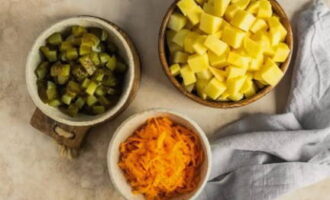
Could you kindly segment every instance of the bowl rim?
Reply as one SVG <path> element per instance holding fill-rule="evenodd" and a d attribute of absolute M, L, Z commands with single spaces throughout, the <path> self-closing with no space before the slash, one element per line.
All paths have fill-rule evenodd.
<path fill-rule="evenodd" d="M 29 51 L 26 61 L 25 70 L 25 79 L 29 95 L 36 107 L 44 114 L 57 122 L 71 126 L 90 126 L 95 125 L 114 118 L 127 108 L 130 103 L 136 95 L 138 89 L 140 84 L 140 79 L 141 74 L 140 67 L 141 65 L 139 56 L 136 48 L 133 42 L 126 32 L 114 23 L 102 18 L 93 16 L 85 15 L 80 15 L 63 19 L 56 22 L 49 26 L 40 33 L 34 41 L 32 46 Z M 52 112 L 41 100 L 39 95 L 35 95 L 33 84 L 35 84 L 30 78 L 31 74 L 30 70 L 34 68 L 31 65 L 34 58 L 34 51 L 39 48 L 38 43 L 46 37 L 47 33 L 52 32 L 51 30 L 55 28 L 64 26 L 72 21 L 78 21 L 83 20 L 100 25 L 101 26 L 106 27 L 118 37 L 129 57 L 129 61 L 132 65 L 129 70 L 131 70 L 131 75 L 127 83 L 127 87 L 123 92 L 121 98 L 114 107 L 109 109 L 102 115 L 96 116 L 90 120 L 80 121 L 76 121 L 59 117 Z"/>
<path fill-rule="evenodd" d="M 168 53 L 166 49 L 167 48 L 165 35 L 166 36 L 167 25 L 169 21 L 170 16 L 176 8 L 176 3 L 181 0 L 174 0 L 174 1 L 167 10 L 160 27 L 158 38 L 158 51 L 159 57 L 163 70 L 167 77 L 175 88 L 187 97 L 192 100 L 198 103 L 209 107 L 223 109 L 235 108 L 245 106 L 249 104 L 253 103 L 260 99 L 269 93 L 275 88 L 279 85 L 279 83 L 283 80 L 290 65 L 291 64 L 292 56 L 295 50 L 294 45 L 293 30 L 289 19 L 282 6 L 278 2 L 277 0 L 269 0 L 272 5 L 273 12 L 279 16 L 282 23 L 285 27 L 288 33 L 286 38 L 286 42 L 291 50 L 289 55 L 286 61 L 281 64 L 280 68 L 284 74 L 280 81 L 274 86 L 267 86 L 260 90 L 253 96 L 249 98 L 245 98 L 237 102 L 230 101 L 226 102 L 215 101 L 209 100 L 205 100 L 198 96 L 189 92 L 178 82 L 176 78 L 171 75 L 169 68 L 168 56 L 167 55 Z"/>
<path fill-rule="evenodd" d="M 114 146 L 115 140 L 120 133 L 123 128 L 132 120 L 141 115 L 149 114 L 157 115 L 157 113 L 165 113 L 173 115 L 182 119 L 188 123 L 197 130 L 197 133 L 204 148 L 205 157 L 207 157 L 207 167 L 206 172 L 204 177 L 201 181 L 201 183 L 197 190 L 193 194 L 190 198 L 190 200 L 196 199 L 200 195 L 202 191 L 205 187 L 208 180 L 210 176 L 212 167 L 212 157 L 211 146 L 205 132 L 203 130 L 197 123 L 186 115 L 169 109 L 161 108 L 154 108 L 139 112 L 132 115 L 122 122 L 115 130 L 108 147 L 107 156 L 107 166 L 110 179 L 112 183 L 116 189 L 125 199 L 129 200 L 118 184 L 116 177 L 112 172 L 112 162 L 111 157 Z"/>

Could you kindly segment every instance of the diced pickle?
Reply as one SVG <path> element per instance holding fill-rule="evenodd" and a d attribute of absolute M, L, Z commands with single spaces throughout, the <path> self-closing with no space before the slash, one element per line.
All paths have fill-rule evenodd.
<path fill-rule="evenodd" d="M 102 81 L 105 75 L 105 72 L 102 70 L 97 70 L 94 74 L 93 76 L 93 80 L 100 82 Z"/>
<path fill-rule="evenodd" d="M 102 29 L 98 28 L 91 28 L 89 29 L 90 33 L 91 33 L 98 37 L 101 41 L 106 41 L 108 39 L 108 35 L 107 32 Z"/>
<path fill-rule="evenodd" d="M 47 88 L 46 92 L 48 101 L 50 101 L 56 98 L 57 98 L 57 89 L 56 84 L 50 81 L 48 81 L 47 84 Z"/>
<path fill-rule="evenodd" d="M 85 70 L 81 65 L 75 65 L 72 70 L 72 74 L 76 80 L 80 81 L 79 82 L 84 80 L 88 77 L 88 73 Z"/>
<path fill-rule="evenodd" d="M 66 59 L 70 60 L 74 60 L 78 58 L 78 52 L 76 48 L 71 48 L 67 50 L 66 51 Z"/>
<path fill-rule="evenodd" d="M 69 80 L 69 76 L 58 76 L 57 79 L 57 83 L 61 85 L 63 85 Z"/>
<path fill-rule="evenodd" d="M 92 107 L 93 113 L 96 114 L 101 114 L 105 112 L 105 107 L 103 106 L 96 106 L 96 105 Z"/>
<path fill-rule="evenodd" d="M 110 95 L 116 95 L 118 92 L 113 88 L 107 88 L 106 91 L 107 94 Z"/>
<path fill-rule="evenodd" d="M 74 81 L 69 81 L 66 88 L 67 92 L 70 92 L 76 95 L 80 93 L 81 89 L 80 85 Z"/>
<path fill-rule="evenodd" d="M 96 95 L 99 96 L 103 96 L 107 93 L 106 92 L 105 88 L 101 85 L 100 87 L 99 85 L 95 92 Z"/>
<path fill-rule="evenodd" d="M 65 41 L 61 43 L 60 47 L 60 51 L 63 52 L 67 51 L 69 49 L 73 48 L 72 45 L 72 43 L 68 41 Z"/>
<path fill-rule="evenodd" d="M 92 41 L 93 43 L 92 47 L 93 46 L 98 46 L 100 42 L 100 40 L 96 35 L 89 33 L 84 33 L 83 37 L 82 38 L 82 44 L 84 40 L 87 41 Z"/>
<path fill-rule="evenodd" d="M 61 33 L 55 33 L 53 34 L 47 38 L 47 43 L 51 45 L 55 45 L 56 46 L 61 44 L 62 42 L 62 37 Z"/>
<path fill-rule="evenodd" d="M 98 85 L 96 82 L 92 81 L 91 81 L 86 89 L 86 93 L 90 95 L 94 95 L 95 90 L 97 89 Z"/>
<path fill-rule="evenodd" d="M 81 37 L 77 37 L 73 35 L 71 35 L 66 38 L 66 42 L 68 42 L 72 45 L 75 46 L 79 46 L 81 43 Z"/>
<path fill-rule="evenodd" d="M 75 36 L 81 36 L 85 33 L 87 32 L 86 28 L 85 28 L 81 26 L 73 26 L 72 29 L 72 34 Z"/>
<path fill-rule="evenodd" d="M 114 76 L 107 76 L 102 83 L 106 86 L 112 87 L 116 86 L 118 81 L 117 80 Z"/>
<path fill-rule="evenodd" d="M 88 106 L 92 106 L 98 102 L 97 98 L 94 96 L 88 96 L 86 102 Z"/>
<path fill-rule="evenodd" d="M 40 64 L 39 65 L 35 71 L 36 77 L 37 75 L 38 80 L 43 80 L 46 76 L 48 73 L 49 67 L 49 63 L 47 62 L 43 62 Z"/>
<path fill-rule="evenodd" d="M 80 109 L 84 106 L 86 102 L 84 98 L 80 97 L 75 101 L 75 105 Z"/>
<path fill-rule="evenodd" d="M 89 75 L 93 75 L 94 71 L 95 73 L 96 67 L 90 57 L 91 56 L 86 55 L 86 56 L 80 58 L 79 61 L 80 63 L 85 69 Z"/>
<path fill-rule="evenodd" d="M 72 100 L 73 100 L 73 97 L 67 94 L 64 94 L 61 99 L 64 104 L 69 105 L 70 105 Z"/>
<path fill-rule="evenodd" d="M 46 46 L 42 46 L 41 48 L 40 46 L 40 50 L 45 57 L 46 57 L 49 62 L 55 62 L 57 59 L 57 54 L 56 50 L 51 50 L 47 47 Z"/>
<path fill-rule="evenodd" d="M 78 106 L 74 105 L 76 104 L 73 104 L 69 105 L 69 106 L 67 110 L 68 114 L 72 117 L 74 117 L 78 114 L 79 110 Z"/>
<path fill-rule="evenodd" d="M 106 106 L 106 107 L 110 105 L 110 101 L 104 96 L 99 96 L 98 98 L 98 102 L 99 101 L 101 105 Z"/>
<path fill-rule="evenodd" d="M 101 63 L 98 53 L 94 52 L 93 51 L 90 55 L 90 57 L 96 67 L 97 66 L 101 64 Z"/>
<path fill-rule="evenodd" d="M 91 80 L 87 78 L 85 79 L 84 80 L 81 86 L 83 87 L 81 88 L 87 88 Z"/>
<path fill-rule="evenodd" d="M 102 65 L 105 65 L 110 59 L 111 58 L 109 54 L 105 53 L 100 53 L 99 55 L 100 61 Z"/>
<path fill-rule="evenodd" d="M 110 69 L 112 71 L 114 71 L 116 67 L 117 63 L 117 60 L 115 56 L 111 56 L 109 60 L 106 65 L 106 67 Z"/>
<path fill-rule="evenodd" d="M 53 107 L 57 107 L 61 105 L 62 104 L 60 100 L 58 99 L 53 99 L 55 100 L 51 100 L 48 104 Z"/>

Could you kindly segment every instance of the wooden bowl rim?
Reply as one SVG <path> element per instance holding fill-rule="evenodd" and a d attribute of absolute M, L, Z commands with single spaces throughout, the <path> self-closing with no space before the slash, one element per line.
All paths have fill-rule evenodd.
<path fill-rule="evenodd" d="M 284 74 L 281 80 L 274 86 L 268 86 L 258 91 L 256 95 L 255 95 L 250 98 L 246 98 L 240 101 L 236 102 L 231 101 L 229 102 L 220 102 L 208 100 L 205 100 L 200 97 L 189 92 L 178 82 L 176 78 L 172 76 L 169 69 L 169 65 L 167 57 L 166 44 L 166 38 L 165 38 L 167 27 L 168 22 L 172 12 L 176 9 L 176 5 L 179 0 L 175 0 L 168 9 L 163 19 L 160 29 L 159 34 L 158 45 L 159 57 L 164 71 L 166 75 L 170 81 L 175 87 L 178 90 L 182 93 L 187 97 L 200 104 L 211 107 L 216 108 L 223 108 L 223 109 L 240 107 L 245 106 L 254 102 L 260 99 L 266 95 L 274 89 L 283 79 L 289 67 L 294 50 L 294 44 L 293 33 L 289 18 L 280 4 L 275 0 L 268 0 L 272 3 L 273 12 L 279 16 L 282 23 L 288 32 L 286 42 L 291 50 L 289 55 L 286 61 L 282 63 L 280 67 Z"/>

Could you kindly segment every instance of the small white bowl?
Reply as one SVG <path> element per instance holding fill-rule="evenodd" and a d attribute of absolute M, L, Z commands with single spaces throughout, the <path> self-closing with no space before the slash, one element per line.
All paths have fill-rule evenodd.
<path fill-rule="evenodd" d="M 107 159 L 108 169 L 110 176 L 112 182 L 116 188 L 122 195 L 125 199 L 130 200 L 142 200 L 146 199 L 141 194 L 137 195 L 132 193 L 132 188 L 126 180 L 122 171 L 118 166 L 119 158 L 120 154 L 119 149 L 120 144 L 133 134 L 133 132 L 146 123 L 147 119 L 156 117 L 165 116 L 177 123 L 187 127 L 196 133 L 199 137 L 203 147 L 205 157 L 201 172 L 201 179 L 198 187 L 192 192 L 172 199 L 175 200 L 187 200 L 196 199 L 203 189 L 209 177 L 210 172 L 211 168 L 211 154 L 210 145 L 206 136 L 203 130 L 193 121 L 187 117 L 181 114 L 171 111 L 163 109 L 153 109 L 140 113 L 136 114 L 130 117 L 126 120 L 118 127 L 113 136 L 108 149 Z"/>
<path fill-rule="evenodd" d="M 35 42 L 28 56 L 26 66 L 26 82 L 29 93 L 35 105 L 46 115 L 56 121 L 71 126 L 91 126 L 100 123 L 117 115 L 126 108 L 136 93 L 140 79 L 140 63 L 138 55 L 132 42 L 129 38 L 119 27 L 112 23 L 96 17 L 86 16 L 80 16 L 78 17 L 74 17 L 63 20 L 53 25 L 40 34 L 40 35 Z M 56 108 L 54 108 L 42 102 L 38 94 L 38 90 L 36 82 L 37 80 L 36 76 L 34 72 L 41 60 L 41 56 L 38 49 L 45 44 L 46 38 L 55 32 L 61 32 L 74 25 L 78 25 L 86 27 L 98 27 L 107 31 L 109 35 L 109 40 L 115 44 L 118 48 L 119 53 L 126 62 L 128 68 L 123 86 L 123 91 L 119 100 L 114 107 L 99 115 L 93 116 L 80 114 L 73 118 L 63 113 Z"/>

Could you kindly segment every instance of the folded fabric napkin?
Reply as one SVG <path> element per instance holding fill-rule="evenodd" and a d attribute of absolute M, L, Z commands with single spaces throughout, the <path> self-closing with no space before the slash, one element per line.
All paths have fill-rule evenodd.
<path fill-rule="evenodd" d="M 210 180 L 205 189 L 198 199 L 207 200 L 272 200 L 294 189 L 312 184 L 330 176 L 330 11 L 322 1 L 318 0 L 313 2 L 311 6 L 301 13 L 295 24 L 298 42 L 297 53 L 291 88 L 291 92 L 285 114 L 271 115 L 259 114 L 247 117 L 222 129 L 212 140 L 213 164 Z"/>

